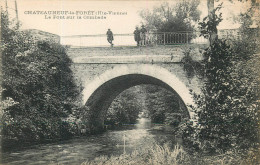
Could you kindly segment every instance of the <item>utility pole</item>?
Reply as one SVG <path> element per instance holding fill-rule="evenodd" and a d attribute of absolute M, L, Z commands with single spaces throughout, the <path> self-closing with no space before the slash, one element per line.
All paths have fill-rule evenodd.
<path fill-rule="evenodd" d="M 6 13 L 8 16 L 8 7 L 7 0 L 5 0 L 5 2 L 6 6 L 5 4 L 6 9 Z"/>
<path fill-rule="evenodd" d="M 213 21 L 214 18 L 213 17 L 215 13 L 214 12 L 214 0 L 207 0 L 208 13 L 209 21 Z M 213 27 L 212 31 L 210 31 L 210 35 L 209 42 L 210 40 L 210 45 L 214 43 L 213 42 L 217 39 L 217 27 L 215 27 L 217 26 Z"/>
<path fill-rule="evenodd" d="M 17 1 L 15 0 L 15 10 L 16 14 L 17 26 L 17 30 L 19 27 L 19 23 L 18 14 Z"/>

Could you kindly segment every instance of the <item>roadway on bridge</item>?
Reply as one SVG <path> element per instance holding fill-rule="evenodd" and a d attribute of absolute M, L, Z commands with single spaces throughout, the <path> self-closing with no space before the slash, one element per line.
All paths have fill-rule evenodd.
<path fill-rule="evenodd" d="M 202 54 L 201 52 L 205 45 L 169 45 L 165 46 L 161 45 L 156 46 L 148 46 L 144 47 L 130 46 L 121 46 L 110 48 L 112 47 L 72 47 L 68 48 L 67 52 L 69 56 L 73 61 L 75 63 L 133 63 L 137 63 L 141 61 L 145 63 L 152 63 L 161 62 L 165 63 L 174 62 L 179 62 L 184 55 L 184 53 L 190 50 L 191 57 L 195 60 L 202 60 Z"/>

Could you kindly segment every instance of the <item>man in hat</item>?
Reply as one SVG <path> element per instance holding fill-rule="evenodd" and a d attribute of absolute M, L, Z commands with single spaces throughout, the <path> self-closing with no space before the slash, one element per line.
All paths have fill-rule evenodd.
<path fill-rule="evenodd" d="M 146 29 L 143 24 L 142 27 L 140 31 L 141 45 L 141 46 L 145 46 L 146 42 L 145 44 L 147 30 Z"/>
<path fill-rule="evenodd" d="M 140 31 L 137 26 L 136 29 L 134 32 L 134 38 L 137 43 L 137 46 L 139 46 L 139 43 L 141 39 L 140 38 Z"/>
<path fill-rule="evenodd" d="M 113 45 L 112 41 L 114 40 L 112 31 L 109 29 L 108 30 L 106 34 L 107 36 L 107 41 L 111 44 L 111 48 Z"/>

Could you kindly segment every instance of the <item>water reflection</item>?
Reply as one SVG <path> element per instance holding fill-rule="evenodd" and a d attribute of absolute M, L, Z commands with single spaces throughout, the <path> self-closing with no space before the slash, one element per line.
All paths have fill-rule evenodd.
<path fill-rule="evenodd" d="M 139 129 L 150 129 L 151 127 L 151 120 L 148 118 L 139 118 L 137 121 L 136 128 Z"/>

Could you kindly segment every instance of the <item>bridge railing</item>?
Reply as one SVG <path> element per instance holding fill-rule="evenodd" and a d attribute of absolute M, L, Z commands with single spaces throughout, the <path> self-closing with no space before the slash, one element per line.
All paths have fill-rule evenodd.
<path fill-rule="evenodd" d="M 150 43 L 160 45 L 165 45 L 182 44 L 204 44 L 208 42 L 208 40 L 203 37 L 200 36 L 200 32 L 163 32 L 159 33 L 149 33 L 147 36 L 147 42 Z"/>
<path fill-rule="evenodd" d="M 166 45 L 185 44 L 204 44 L 208 43 L 208 40 L 202 37 L 199 32 L 163 32 L 159 33 L 147 33 L 146 38 L 146 44 L 149 45 Z M 107 42 L 107 36 L 104 34 L 98 34 L 96 35 L 79 35 L 65 36 L 61 36 L 60 40 L 61 44 L 66 45 L 77 46 L 81 47 L 88 46 L 107 46 L 111 45 Z M 132 46 L 136 45 L 136 43 L 134 39 L 134 34 L 130 33 L 126 33 L 128 34 L 114 34 L 114 42 L 113 40 L 114 45 L 119 46 Z"/>

